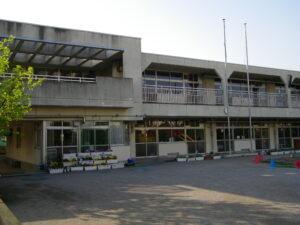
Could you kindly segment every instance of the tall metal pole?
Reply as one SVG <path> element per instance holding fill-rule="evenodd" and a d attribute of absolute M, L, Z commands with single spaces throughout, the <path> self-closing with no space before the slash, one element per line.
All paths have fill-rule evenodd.
<path fill-rule="evenodd" d="M 226 40 L 226 32 L 225 19 L 223 19 L 224 37 L 224 49 L 225 53 L 224 70 L 225 70 L 224 72 L 225 78 L 224 76 L 225 82 L 225 93 L 224 110 L 227 115 L 227 121 L 228 135 L 229 153 L 232 154 L 231 143 L 231 134 L 230 119 L 230 115 L 228 97 L 228 87 L 227 70 L 227 57 Z M 226 136 L 226 133 L 225 134 Z"/>
<path fill-rule="evenodd" d="M 248 52 L 247 35 L 247 23 L 244 23 L 245 31 L 245 39 L 246 57 L 246 65 L 247 79 L 248 97 L 248 107 L 249 119 L 250 137 L 250 151 L 253 151 L 253 142 L 252 144 L 253 136 L 252 121 L 251 108 L 251 104 L 250 99 L 251 101 L 250 84 L 249 72 L 248 59 Z"/>

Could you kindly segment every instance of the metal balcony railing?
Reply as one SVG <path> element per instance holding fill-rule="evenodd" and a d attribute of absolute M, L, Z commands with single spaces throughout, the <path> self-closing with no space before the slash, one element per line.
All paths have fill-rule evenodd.
<path fill-rule="evenodd" d="M 151 86 L 143 86 L 143 102 L 150 103 L 159 103 L 182 104 L 186 104 L 209 105 L 223 105 L 223 91 L 215 89 L 208 89 L 202 88 L 198 89 L 180 88 L 169 87 Z"/>
<path fill-rule="evenodd" d="M 250 95 L 250 106 L 261 107 L 287 107 L 287 94 L 283 93 L 276 93 L 256 92 L 251 92 Z M 234 91 L 229 91 L 228 94 L 228 99 L 229 105 L 236 106 L 248 106 L 248 92 Z"/>
<path fill-rule="evenodd" d="M 88 83 L 94 83 L 96 82 L 96 78 L 77 77 L 70 76 L 66 76 L 50 75 L 42 75 L 34 74 L 33 77 L 35 79 L 44 79 L 49 81 L 66 82 L 71 82 Z M 0 76 L 0 78 L 8 78 L 12 77 L 13 73 L 5 73 Z"/>
<path fill-rule="evenodd" d="M 291 99 L 292 107 L 295 108 L 300 108 L 300 94 L 293 94 L 291 95 Z"/>

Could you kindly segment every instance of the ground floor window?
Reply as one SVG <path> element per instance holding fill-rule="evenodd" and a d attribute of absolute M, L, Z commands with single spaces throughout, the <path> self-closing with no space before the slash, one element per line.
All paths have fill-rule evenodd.
<path fill-rule="evenodd" d="M 269 134 L 268 127 L 266 127 L 266 124 L 262 123 L 257 123 L 253 125 L 253 139 L 255 139 L 255 142 L 256 150 L 262 150 L 269 149 Z M 231 130 L 230 128 L 231 134 L 231 149 L 232 151 L 236 150 L 236 148 L 235 143 L 239 140 L 249 140 L 250 142 L 250 129 L 248 124 L 244 122 L 236 123 L 236 122 L 231 125 Z M 224 123 L 218 126 L 217 129 L 217 144 L 218 152 L 229 152 L 229 134 L 226 123 Z"/>
<path fill-rule="evenodd" d="M 224 128 L 217 128 L 216 133 L 217 131 L 217 148 L 218 152 L 230 152 L 229 147 L 229 131 L 228 129 L 223 127 Z M 233 129 L 230 129 L 231 133 L 231 139 L 230 137 L 231 145 L 231 151 L 234 151 L 233 133 Z"/>
<path fill-rule="evenodd" d="M 109 150 L 111 146 L 118 145 L 128 145 L 129 134 L 128 129 L 128 125 L 123 122 L 113 121 L 115 122 L 87 122 L 83 124 L 79 122 L 75 123 L 71 121 L 48 121 L 47 124 L 47 162 L 49 163 L 55 161 L 62 161 L 62 154 L 72 153 L 92 151 L 104 151 Z"/>
<path fill-rule="evenodd" d="M 285 124 L 282 124 L 278 129 L 278 135 L 279 147 L 280 149 L 299 148 L 300 146 L 300 124 L 298 123 L 289 123 Z"/>
<path fill-rule="evenodd" d="M 205 153 L 205 141 L 203 124 L 198 121 L 186 120 L 188 121 L 178 120 L 148 120 L 137 123 L 135 132 L 136 152 L 136 157 L 153 156 L 157 156 L 159 151 L 159 143 L 167 143 L 186 142 L 187 144 L 189 154 L 200 153 Z"/>

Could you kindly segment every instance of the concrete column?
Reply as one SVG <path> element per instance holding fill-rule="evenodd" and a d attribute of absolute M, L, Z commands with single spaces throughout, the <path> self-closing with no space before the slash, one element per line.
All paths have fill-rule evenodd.
<path fill-rule="evenodd" d="M 211 104 L 216 104 L 216 99 L 215 92 L 213 91 L 211 91 L 207 90 L 209 91 L 205 92 L 206 93 L 204 97 L 205 97 L 205 102 Z M 202 79 L 203 83 L 203 87 L 207 89 L 214 89 L 215 87 L 215 82 L 213 78 L 210 78 L 206 77 Z"/>
<path fill-rule="evenodd" d="M 217 143 L 217 136 L 216 123 L 211 123 L 212 139 L 212 147 L 213 145 L 212 151 L 214 152 L 218 152 Z"/>
<path fill-rule="evenodd" d="M 275 145 L 275 149 L 279 149 L 279 135 L 278 131 L 279 125 L 278 123 L 274 123 L 274 131 Z"/>
<path fill-rule="evenodd" d="M 112 64 L 112 77 L 123 77 L 123 66 L 121 61 L 114 61 Z"/>
<path fill-rule="evenodd" d="M 276 149 L 276 134 L 275 123 L 269 123 L 268 126 L 269 130 L 268 128 L 269 132 L 269 144 L 270 144 L 269 148 L 272 149 Z"/>
<path fill-rule="evenodd" d="M 213 138 L 211 134 L 212 134 L 211 131 L 211 124 L 208 122 L 207 121 L 204 125 L 204 129 L 205 141 L 205 151 L 206 153 L 211 152 L 213 148 L 212 143 Z"/>
<path fill-rule="evenodd" d="M 287 96 L 287 105 L 290 109 L 292 107 L 291 96 L 291 91 L 289 87 L 289 76 L 285 75 L 283 76 L 281 76 L 281 78 L 284 84 Z"/>
<path fill-rule="evenodd" d="M 42 124 L 42 154 L 41 159 L 42 157 L 42 163 L 45 164 L 47 163 L 47 136 L 46 121 L 43 121 Z"/>
<path fill-rule="evenodd" d="M 131 158 L 135 158 L 136 156 L 136 151 L 135 138 L 135 134 L 134 123 L 130 123 L 129 130 L 129 134 L 130 150 L 130 156 Z"/>

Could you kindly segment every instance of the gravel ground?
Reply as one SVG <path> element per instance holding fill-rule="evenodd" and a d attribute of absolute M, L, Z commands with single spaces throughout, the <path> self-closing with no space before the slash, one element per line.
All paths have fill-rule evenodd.
<path fill-rule="evenodd" d="M 165 163 L 154 163 L 149 165 L 108 171 L 81 172 L 57 175 L 41 174 L 37 175 L 13 177 L 1 177 L 0 182 L 0 192 L 8 206 L 24 225 L 52 225 L 103 224 L 107 225 L 114 224 L 122 225 L 153 224 L 243 224 L 260 225 L 264 224 L 281 225 L 300 224 L 300 169 L 286 168 L 271 168 L 266 164 L 253 164 L 253 157 L 243 157 L 219 160 L 182 163 L 171 162 Z"/>

